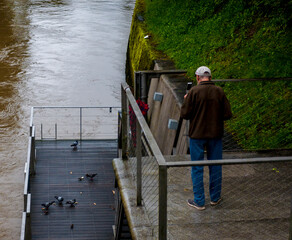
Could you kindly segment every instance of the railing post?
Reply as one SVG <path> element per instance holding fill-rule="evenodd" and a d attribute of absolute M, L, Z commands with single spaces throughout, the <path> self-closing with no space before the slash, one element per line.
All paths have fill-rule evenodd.
<path fill-rule="evenodd" d="M 141 100 L 146 103 L 147 101 L 147 92 L 148 94 L 147 85 L 147 74 L 142 72 L 141 81 Z"/>
<path fill-rule="evenodd" d="M 289 226 L 290 224 L 289 229 L 289 240 L 292 240 L 292 192 L 291 194 L 291 198 L 290 213 L 290 223 Z"/>
<path fill-rule="evenodd" d="M 141 162 L 142 158 L 141 137 L 141 127 L 136 117 L 136 150 L 137 168 L 137 206 L 141 206 L 142 196 L 142 166 Z"/>
<path fill-rule="evenodd" d="M 30 159 L 31 175 L 32 173 L 34 176 L 35 172 L 35 157 L 36 159 L 35 154 L 35 138 L 34 133 L 31 137 L 31 150 L 30 148 L 31 152 Z"/>
<path fill-rule="evenodd" d="M 159 165 L 159 231 L 159 240 L 166 240 L 167 238 L 167 169 L 166 165 Z"/>
<path fill-rule="evenodd" d="M 125 90 L 124 90 L 122 86 L 121 93 L 122 111 L 122 159 L 124 160 L 128 159 L 128 135 L 127 137 L 128 131 L 128 103 Z"/>
<path fill-rule="evenodd" d="M 80 144 L 81 146 L 82 138 L 82 107 L 80 107 Z"/>

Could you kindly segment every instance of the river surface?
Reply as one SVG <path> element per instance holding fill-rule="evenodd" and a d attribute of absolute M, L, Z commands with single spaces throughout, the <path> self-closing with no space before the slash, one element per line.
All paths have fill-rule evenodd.
<path fill-rule="evenodd" d="M 18 239 L 20 232 L 21 216 L 23 208 L 23 170 L 26 159 L 30 110 L 30 106 L 120 106 L 120 83 L 125 80 L 125 67 L 127 43 L 135 0 L 0 0 L 0 162 L 0 239 Z"/>

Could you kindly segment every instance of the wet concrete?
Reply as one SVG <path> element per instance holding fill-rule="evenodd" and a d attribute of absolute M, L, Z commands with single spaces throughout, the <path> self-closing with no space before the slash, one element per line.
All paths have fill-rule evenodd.
<path fill-rule="evenodd" d="M 223 166 L 223 182 L 222 193 L 223 201 L 219 206 L 211 207 L 209 203 L 210 199 L 208 193 L 208 172 L 206 167 L 204 176 L 206 200 L 206 210 L 199 211 L 187 205 L 187 199 L 193 198 L 192 185 L 190 174 L 190 167 L 168 169 L 168 200 L 167 204 L 168 212 L 167 239 L 199 239 L 203 240 L 216 239 L 271 239 L 275 240 L 288 239 L 292 180 L 292 167 L 291 163 L 273 163 Z M 158 192 L 154 189 L 158 189 L 158 171 L 147 171 L 147 177 L 152 176 L 143 187 L 147 188 L 148 183 L 152 185 L 152 191 L 148 191 L 147 196 L 144 194 L 144 200 L 151 198 L 153 204 L 147 205 L 145 201 L 142 207 L 136 207 L 135 178 L 131 169 L 133 160 L 124 161 L 116 158 L 113 163 L 118 184 L 129 223 L 134 239 L 157 239 L 158 223 L 157 219 L 158 215 Z M 250 154 L 234 153 L 223 154 L 225 159 L 266 156 L 255 152 Z M 180 156 L 167 156 L 166 161 L 190 161 L 190 155 L 182 155 Z M 143 169 L 152 169 L 153 158 L 143 158 Z M 144 174 L 143 179 L 147 178 Z"/>

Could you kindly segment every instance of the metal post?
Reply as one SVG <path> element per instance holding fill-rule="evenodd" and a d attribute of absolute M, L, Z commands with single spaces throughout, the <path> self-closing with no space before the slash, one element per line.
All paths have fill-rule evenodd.
<path fill-rule="evenodd" d="M 31 174 L 35 175 L 35 138 L 34 134 L 31 138 L 31 147 L 30 152 L 31 150 L 30 157 L 30 162 Z"/>
<path fill-rule="evenodd" d="M 43 138 L 43 125 L 41 123 L 41 141 Z"/>
<path fill-rule="evenodd" d="M 291 194 L 291 198 L 290 213 L 290 220 L 289 235 L 289 240 L 292 240 L 292 192 Z"/>
<path fill-rule="evenodd" d="M 121 92 L 122 112 L 122 158 L 123 160 L 127 160 L 128 158 L 128 136 L 127 138 L 128 130 L 128 126 L 127 122 L 128 116 L 128 108 L 127 99 L 125 91 L 122 86 Z"/>
<path fill-rule="evenodd" d="M 167 169 L 166 165 L 159 165 L 159 240 L 166 240 L 167 238 Z"/>
<path fill-rule="evenodd" d="M 135 72 L 134 79 L 134 94 L 133 92 L 135 99 L 137 99 L 141 97 L 141 73 L 139 72 Z"/>
<path fill-rule="evenodd" d="M 81 146 L 82 136 L 82 107 L 80 107 L 80 144 Z"/>
<path fill-rule="evenodd" d="M 147 103 L 147 93 L 148 95 L 147 86 L 147 74 L 142 72 L 141 81 L 141 100 L 146 103 Z"/>
<path fill-rule="evenodd" d="M 137 168 L 137 206 L 141 206 L 142 196 L 142 167 L 141 162 L 142 158 L 142 154 L 141 149 L 142 151 L 141 144 L 141 127 L 136 117 L 136 150 Z"/>
<path fill-rule="evenodd" d="M 57 140 L 57 123 L 55 123 L 55 140 Z"/>

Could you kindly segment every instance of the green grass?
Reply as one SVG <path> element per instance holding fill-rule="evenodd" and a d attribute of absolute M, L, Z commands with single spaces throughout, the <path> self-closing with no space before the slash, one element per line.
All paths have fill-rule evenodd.
<path fill-rule="evenodd" d="M 292 1 L 281 0 L 159 0 L 145 0 L 145 8 L 143 12 L 147 30 L 152 36 L 151 42 L 157 50 L 164 52 L 171 59 L 175 62 L 177 68 L 187 70 L 190 78 L 194 80 L 194 72 L 199 66 L 206 65 L 212 70 L 213 78 L 219 79 L 292 77 L 292 14 Z M 223 84 L 224 89 L 231 103 L 234 117 L 227 125 L 227 129 L 233 134 L 243 148 L 248 149 L 292 148 L 291 139 L 292 126 L 291 81 L 266 81 L 264 82 L 251 82 L 247 84 L 235 83 Z"/>
<path fill-rule="evenodd" d="M 199 1 L 189 0 L 146 0 L 146 9 L 145 16 L 148 30 L 153 33 L 154 39 L 158 44 L 158 49 L 164 51 L 176 64 L 178 68 L 184 69 L 188 70 L 189 76 L 193 76 L 196 68 L 202 65 L 209 66 L 212 71 L 215 78 L 241 78 L 292 77 L 292 48 L 291 41 L 292 37 L 291 30 L 292 24 L 291 11 L 292 1 L 283 0 L 279 1 L 275 0 L 252 0 L 248 1 L 238 0 L 203 0 Z"/>

